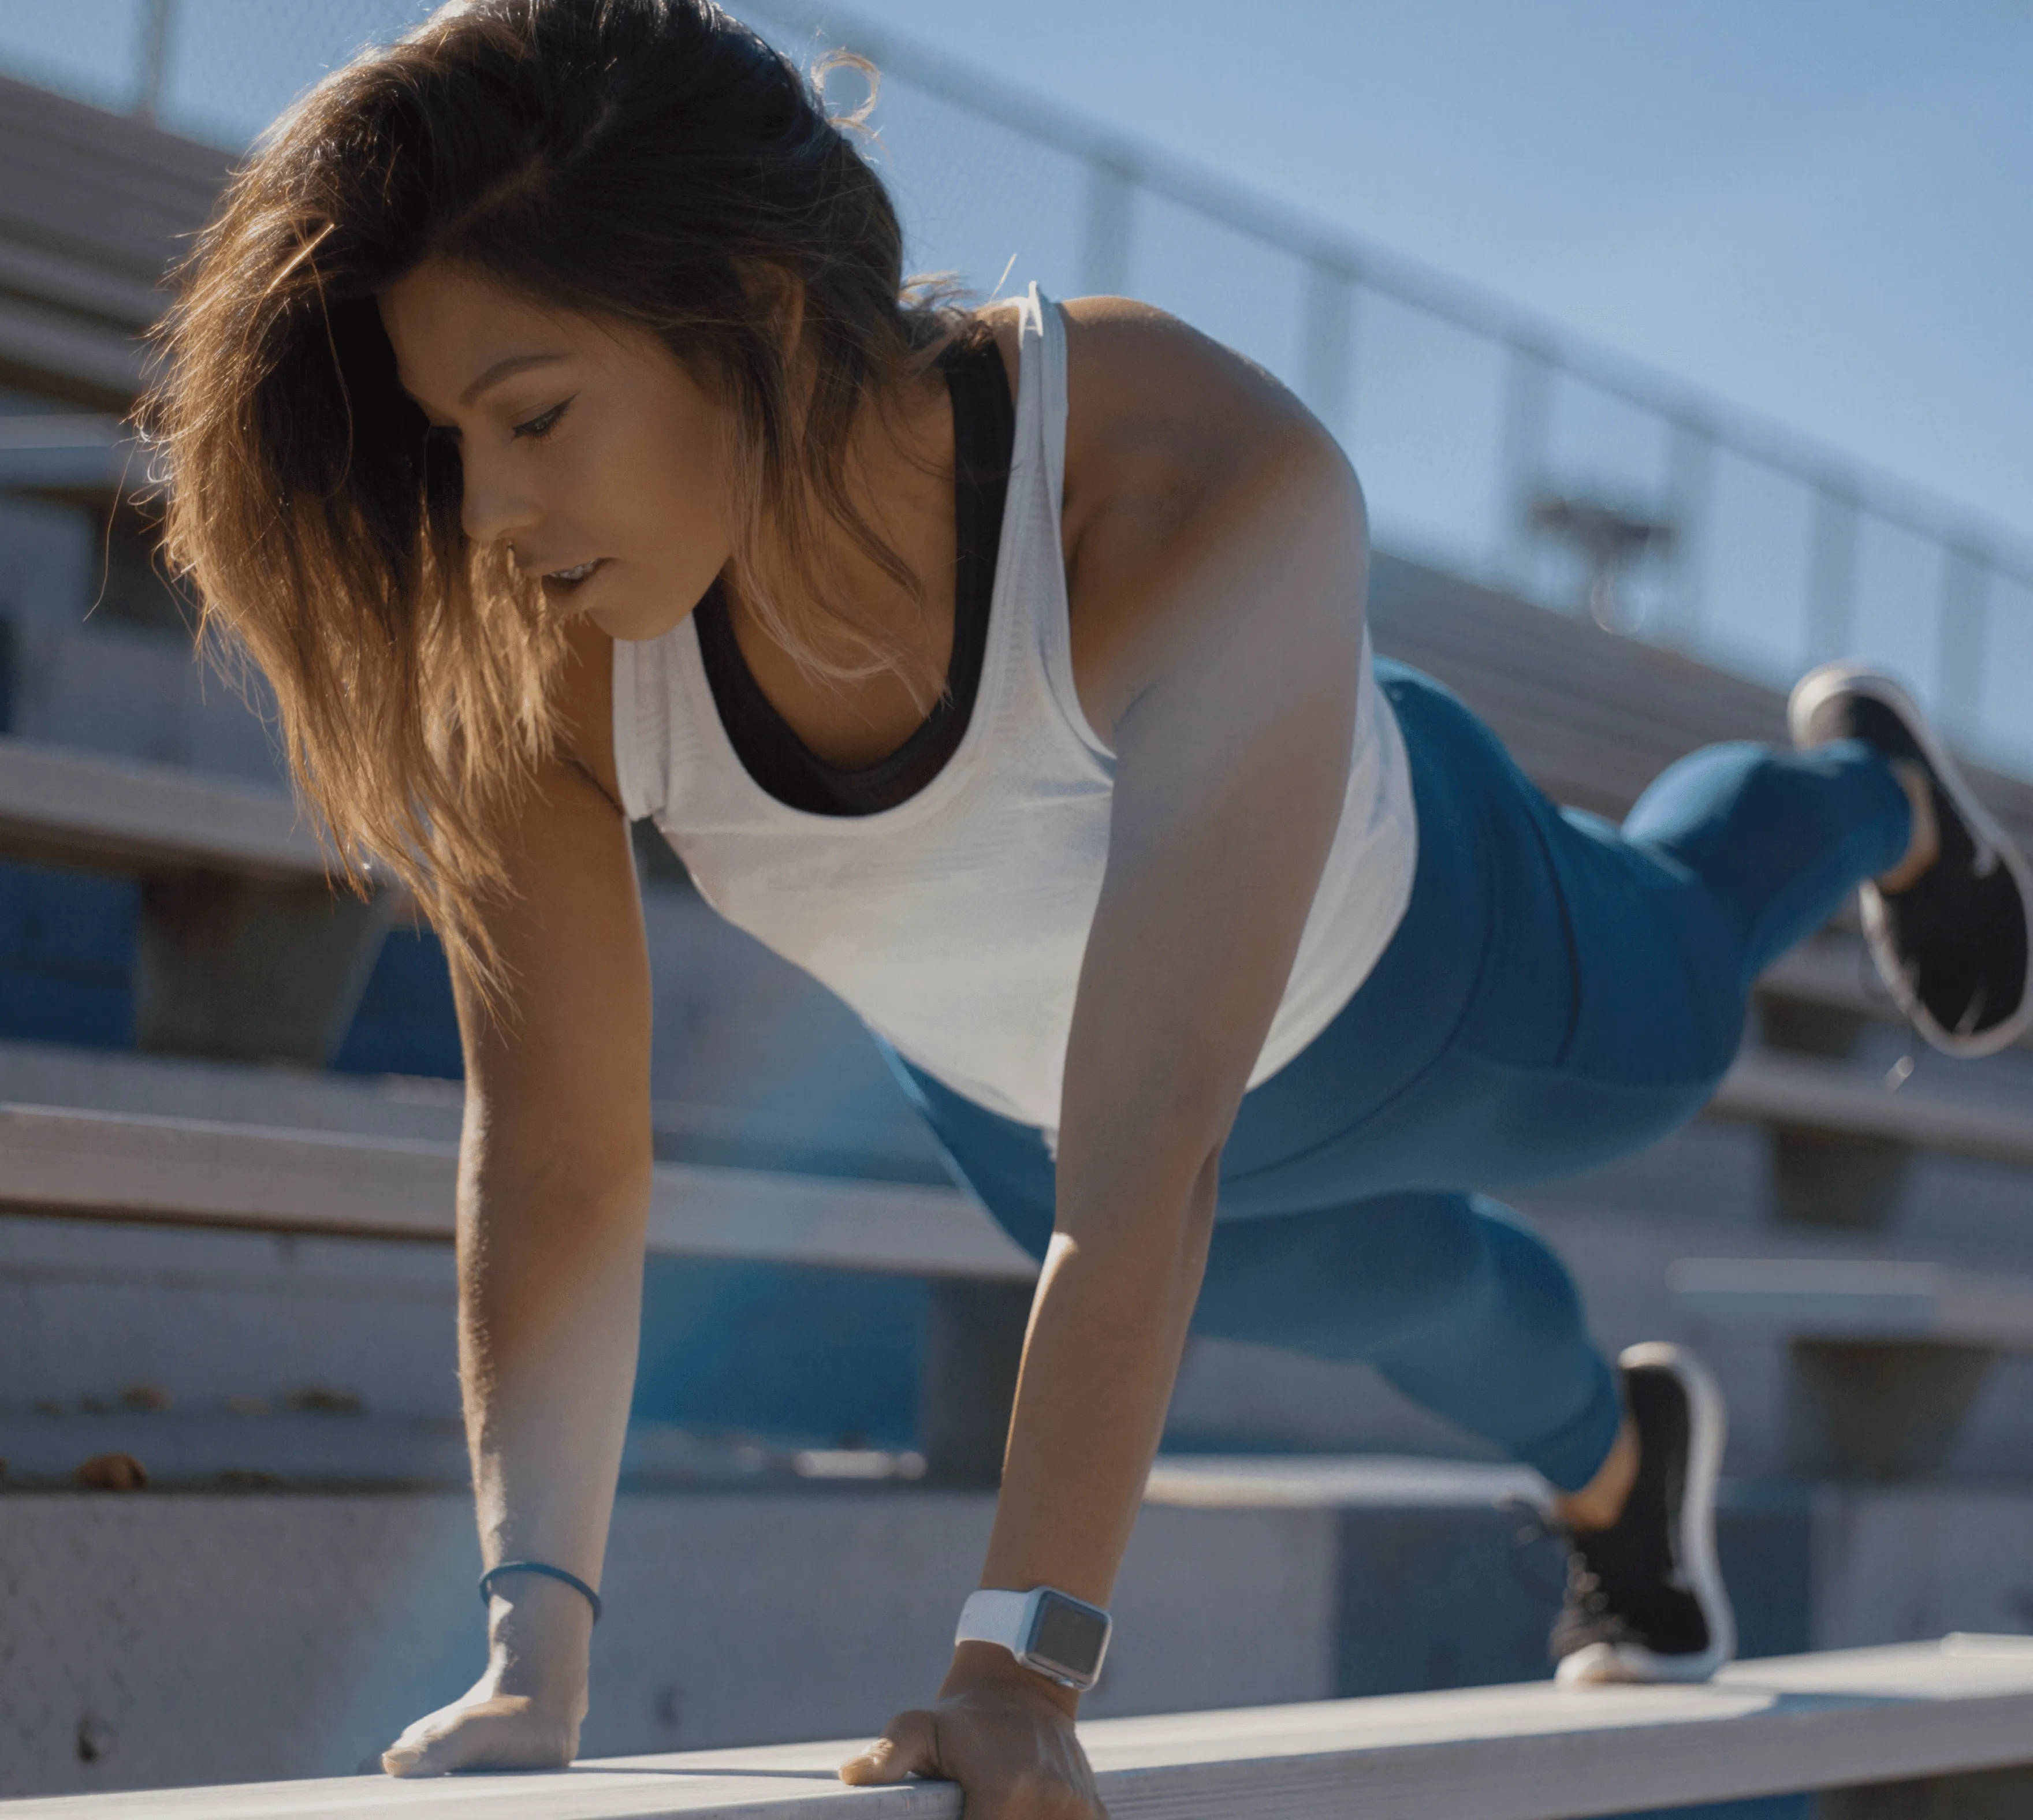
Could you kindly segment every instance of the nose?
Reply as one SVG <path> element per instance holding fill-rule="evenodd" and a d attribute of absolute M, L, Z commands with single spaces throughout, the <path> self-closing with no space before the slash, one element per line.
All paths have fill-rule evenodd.
<path fill-rule="evenodd" d="M 536 529 L 542 517 L 541 505 L 512 464 L 466 458 L 462 461 L 462 527 L 470 542 L 481 547 L 505 542 Z"/>

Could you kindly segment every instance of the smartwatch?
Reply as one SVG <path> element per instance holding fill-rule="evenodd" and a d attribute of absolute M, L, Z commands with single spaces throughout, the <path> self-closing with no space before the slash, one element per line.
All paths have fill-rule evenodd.
<path fill-rule="evenodd" d="M 994 1643 L 1007 1649 L 1020 1665 L 1054 1682 L 1082 1691 L 1091 1690 L 1097 1681 L 1112 1631 L 1112 1620 L 1106 1611 L 1047 1586 L 1027 1591 L 978 1590 L 965 1601 L 956 1632 L 955 1644 L 972 1641 Z"/>

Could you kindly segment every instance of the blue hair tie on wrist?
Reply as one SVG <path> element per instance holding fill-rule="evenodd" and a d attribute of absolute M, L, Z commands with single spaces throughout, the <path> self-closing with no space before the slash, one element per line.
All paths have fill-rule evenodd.
<path fill-rule="evenodd" d="M 484 1573 L 479 1579 L 479 1594 L 484 1605 L 491 1602 L 492 1583 L 497 1577 L 511 1573 L 530 1573 L 548 1577 L 566 1584 L 580 1593 L 589 1601 L 596 1624 L 602 1614 L 602 1602 L 597 1593 L 588 1584 L 571 1572 L 545 1563 L 531 1560 L 502 1562 Z"/>

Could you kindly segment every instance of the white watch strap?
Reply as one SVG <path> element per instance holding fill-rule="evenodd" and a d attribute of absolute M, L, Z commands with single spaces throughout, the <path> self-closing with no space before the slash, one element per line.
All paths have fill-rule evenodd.
<path fill-rule="evenodd" d="M 999 1645 L 1015 1654 L 1027 1640 L 1035 1593 L 1002 1590 L 980 1590 L 972 1594 L 964 1603 L 955 1634 L 955 1643 L 976 1641 Z"/>

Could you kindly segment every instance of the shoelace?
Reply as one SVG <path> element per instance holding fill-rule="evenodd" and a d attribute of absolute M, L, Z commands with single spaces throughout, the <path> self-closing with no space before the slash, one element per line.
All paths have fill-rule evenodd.
<path fill-rule="evenodd" d="M 1522 1514 L 1525 1519 L 1513 1532 L 1506 1565 L 1514 1582 L 1545 1604 L 1556 1607 L 1564 1603 L 1567 1589 L 1564 1579 L 1556 1583 L 1531 1569 L 1531 1553 L 1541 1542 L 1552 1542 L 1559 1545 L 1563 1557 L 1571 1554 L 1571 1543 L 1566 1531 L 1553 1520 L 1544 1506 L 1521 1495 L 1510 1493 L 1499 1500 L 1498 1508 L 1503 1512 Z"/>

